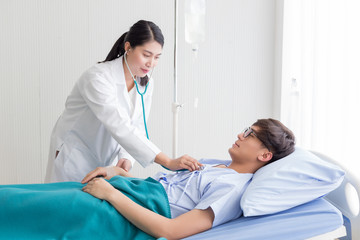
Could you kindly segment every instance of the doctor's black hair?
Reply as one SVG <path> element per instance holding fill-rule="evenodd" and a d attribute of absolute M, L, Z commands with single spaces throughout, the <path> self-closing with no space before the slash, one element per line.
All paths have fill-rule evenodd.
<path fill-rule="evenodd" d="M 117 40 L 104 61 L 101 62 L 111 61 L 120 57 L 124 55 L 125 51 L 125 42 L 129 42 L 132 48 L 135 48 L 136 46 L 140 46 L 144 44 L 153 40 L 157 42 L 163 47 L 164 43 L 164 37 L 161 30 L 157 25 L 150 21 L 140 20 L 132 26 L 128 32 L 126 32 Z M 147 74 L 145 77 L 141 78 L 140 85 L 145 86 L 149 80 Z"/>

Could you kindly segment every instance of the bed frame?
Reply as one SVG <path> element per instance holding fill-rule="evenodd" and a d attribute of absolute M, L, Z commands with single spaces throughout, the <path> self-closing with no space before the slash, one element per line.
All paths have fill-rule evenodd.
<path fill-rule="evenodd" d="M 353 239 L 355 240 L 360 239 L 360 208 L 359 210 L 360 202 L 360 179 L 349 173 L 348 169 L 345 168 L 341 163 L 342 162 L 337 162 L 323 154 L 313 151 L 311 152 L 324 160 L 330 162 L 339 166 L 345 170 L 346 174 L 344 180 L 340 186 L 335 190 L 328 194 L 325 198 L 342 212 L 344 219 L 344 226 L 330 233 L 325 234 L 317 237 L 310 238 L 311 240 L 334 239 L 339 238 L 343 240 Z M 344 231 L 347 234 L 344 238 Z"/>

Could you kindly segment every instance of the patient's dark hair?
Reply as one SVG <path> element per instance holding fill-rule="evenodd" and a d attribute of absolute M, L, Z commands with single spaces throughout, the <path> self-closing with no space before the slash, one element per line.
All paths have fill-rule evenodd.
<path fill-rule="evenodd" d="M 271 151 L 273 155 L 272 159 L 268 163 L 273 162 L 290 154 L 295 151 L 295 137 L 291 130 L 290 130 L 283 124 L 279 121 L 274 119 L 268 118 L 270 119 L 260 119 L 256 121 L 253 125 L 258 127 L 259 129 L 255 132 L 257 136 L 263 143 Z"/>
<path fill-rule="evenodd" d="M 129 42 L 132 48 L 139 46 L 151 41 L 155 41 L 159 43 L 163 48 L 164 42 L 164 38 L 161 29 L 157 25 L 150 21 L 140 20 L 132 26 L 128 32 L 126 32 L 117 40 L 112 48 L 103 62 L 111 61 L 124 55 L 125 51 L 125 42 Z M 149 80 L 147 75 L 141 79 L 140 85 L 145 86 Z"/>

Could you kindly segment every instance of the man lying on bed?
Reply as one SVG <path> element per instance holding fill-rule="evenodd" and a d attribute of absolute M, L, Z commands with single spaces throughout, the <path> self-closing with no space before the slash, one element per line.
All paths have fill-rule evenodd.
<path fill-rule="evenodd" d="M 110 234 L 120 234 L 121 239 L 132 238 L 141 239 L 140 235 L 122 235 L 129 231 L 129 227 L 119 230 L 127 224 L 136 226 L 137 231 L 156 237 L 164 237 L 168 239 L 180 239 L 204 231 L 218 225 L 237 218 L 241 215 L 240 199 L 254 172 L 263 166 L 286 156 L 294 151 L 295 139 L 293 133 L 277 120 L 269 119 L 260 119 L 237 136 L 238 138 L 229 150 L 232 162 L 225 166 L 224 161 L 207 159 L 200 161 L 203 165 L 201 170 L 191 172 L 183 171 L 168 173 L 158 173 L 155 177 L 144 180 L 125 177 L 133 177 L 121 168 L 114 167 L 98 168 L 88 174 L 83 180 L 86 186 L 79 183 L 36 184 L 29 187 L 23 185 L 8 187 L 0 186 L 0 207 L 7 211 L 0 214 L 0 237 L 13 237 L 11 218 L 16 218 L 15 222 L 20 219 L 24 222 L 13 227 L 14 231 L 21 232 L 34 231 L 33 226 L 28 230 L 20 228 L 27 224 L 44 227 L 40 231 L 45 235 L 35 235 L 34 237 L 45 237 L 46 230 L 56 238 L 79 237 L 89 231 L 93 231 L 94 226 L 105 233 L 104 238 L 110 238 Z M 43 211 L 44 217 L 26 219 L 26 215 L 35 216 Z M 105 211 L 116 211 L 111 216 L 101 217 Z M 27 198 L 23 201 L 19 201 L 19 196 L 24 196 L 24 191 Z M 107 181 L 102 178 L 95 178 L 100 175 L 112 180 Z M 27 188 L 16 194 L 14 189 Z M 1 193 L 2 187 L 8 190 Z M 119 217 L 124 219 L 120 221 L 115 220 Z M 41 194 L 41 188 L 47 190 Z M 47 229 L 55 225 L 52 230 Z M 50 193 L 55 194 L 49 198 Z M 148 239 L 147 235 L 142 239 Z M 78 190 L 82 188 L 83 192 Z M 89 204 L 95 201 L 93 205 Z"/>
<path fill-rule="evenodd" d="M 229 150 L 232 161 L 228 166 L 216 161 L 199 161 L 204 164 L 202 170 L 193 172 L 159 173 L 154 178 L 162 184 L 167 193 L 171 210 L 172 220 L 154 213 L 136 204 L 114 188 L 106 181 L 95 176 L 102 175 L 110 179 L 114 174 L 131 177 L 131 175 L 122 169 L 114 167 L 110 168 L 99 168 L 90 173 L 84 178 L 83 182 L 87 182 L 92 179 L 82 190 L 98 198 L 106 200 L 112 204 L 121 214 L 139 228 L 153 236 L 171 239 L 178 239 L 204 231 L 212 227 L 236 218 L 241 215 L 240 200 L 242 194 L 255 171 L 266 164 L 288 155 L 294 151 L 294 134 L 277 120 L 269 119 L 261 119 L 238 135 L 238 139 Z"/>

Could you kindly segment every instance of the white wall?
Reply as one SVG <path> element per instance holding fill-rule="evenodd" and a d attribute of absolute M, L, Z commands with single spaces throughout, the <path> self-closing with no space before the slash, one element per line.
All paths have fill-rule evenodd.
<path fill-rule="evenodd" d="M 258 118 L 271 116 L 273 111 L 274 49 L 274 38 L 275 8 L 274 1 L 227 1 L 220 3 L 215 1 L 207 1 L 206 42 L 200 46 L 197 60 L 193 62 L 189 45 L 181 41 L 178 48 L 183 49 L 179 54 L 179 84 L 180 102 L 185 103 L 184 109 L 180 114 L 180 123 L 179 131 L 181 136 L 179 140 L 181 153 L 188 153 L 197 157 L 214 157 L 223 158 L 228 157 L 227 150 L 235 140 L 238 133 L 251 124 Z M 194 99 L 198 97 L 198 107 L 194 108 Z M 182 20 L 179 28 L 184 28 Z"/>
<path fill-rule="evenodd" d="M 150 138 L 169 156 L 172 152 L 172 120 L 171 103 L 173 99 L 173 53 L 174 31 L 174 2 L 167 0 L 100 1 L 90 0 L 74 1 L 66 0 L 0 0 L 0 7 L 0 159 L 0 184 L 42 182 L 45 174 L 50 135 L 53 125 L 63 109 L 65 100 L 73 85 L 82 72 L 99 60 L 103 60 L 118 37 L 139 19 L 152 20 L 161 27 L 165 37 L 165 45 L 161 61 L 154 73 L 156 85 L 149 125 Z M 274 106 L 274 80 L 276 1 L 262 0 L 207 0 L 206 42 L 201 45 L 197 60 L 193 62 L 190 47 L 184 40 L 184 30 L 183 1 L 179 1 L 178 82 L 178 101 L 185 104 L 179 114 L 179 154 L 187 153 L 197 158 L 204 157 L 227 158 L 227 150 L 235 139 L 238 132 L 258 119 L 265 117 L 277 117 L 277 106 Z M 144 169 L 137 164 L 133 170 L 133 174 L 144 177 L 152 174 L 161 168 L 155 165 Z M 199 106 L 194 107 L 194 102 L 197 97 Z"/>

